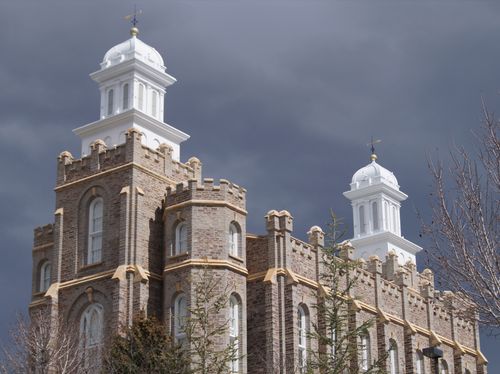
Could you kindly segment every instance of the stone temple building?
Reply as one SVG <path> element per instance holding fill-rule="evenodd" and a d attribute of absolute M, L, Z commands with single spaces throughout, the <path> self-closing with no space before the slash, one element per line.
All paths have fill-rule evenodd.
<path fill-rule="evenodd" d="M 101 96 L 99 120 L 73 130 L 81 139 L 81 156 L 75 157 L 65 150 L 58 157 L 54 222 L 34 230 L 31 310 L 48 307 L 54 317 L 62 318 L 85 335 L 85 347 L 92 361 L 98 360 L 100 345 L 141 311 L 162 318 L 176 339 L 183 339 L 177 316 L 186 315 L 193 289 L 182 280 L 205 268 L 232 283 L 230 302 L 224 312 L 231 324 L 225 344 L 237 342 L 240 358 L 231 363 L 231 373 L 292 373 L 291 367 L 300 369 L 311 349 L 318 349 L 306 333 L 317 320 L 316 308 L 320 286 L 321 248 L 324 244 L 324 232 L 316 225 L 308 231 L 309 242 L 293 237 L 293 216 L 287 211 L 270 210 L 264 219 L 265 233 L 257 236 L 246 232 L 246 189 L 228 181 L 202 177 L 202 163 L 195 157 L 181 161 L 180 145 L 190 137 L 180 130 L 164 122 L 164 94 L 176 79 L 167 73 L 162 55 L 137 37 L 138 31 L 134 26 L 131 30 L 131 38 L 111 48 L 104 56 L 99 69 L 89 76 L 98 84 Z M 361 339 L 360 371 L 381 352 L 391 352 L 387 360 L 388 373 L 431 374 L 431 361 L 422 354 L 422 348 L 437 346 L 445 353 L 440 366 L 441 373 L 486 373 L 486 358 L 481 354 L 477 322 L 460 319 L 453 311 L 454 299 L 451 293 L 435 291 L 432 271 L 417 272 L 415 256 L 422 248 L 401 236 L 400 205 L 407 197 L 400 189 L 395 175 L 380 165 L 373 154 L 371 162 L 354 173 L 349 190 L 343 194 L 352 203 L 354 236 L 351 242 L 355 250 L 346 252 L 347 257 L 364 259 L 359 269 L 355 318 L 360 321 L 375 317 L 376 323 Z"/>

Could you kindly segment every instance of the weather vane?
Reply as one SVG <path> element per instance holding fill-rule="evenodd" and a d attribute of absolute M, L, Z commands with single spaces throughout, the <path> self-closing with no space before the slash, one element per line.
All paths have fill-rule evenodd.
<path fill-rule="evenodd" d="M 137 27 L 136 27 L 139 22 L 137 18 L 138 15 L 142 14 L 142 10 L 137 10 L 137 8 L 135 4 L 134 7 L 134 13 L 131 14 L 124 17 L 126 20 L 130 20 L 133 26 L 130 31 L 130 32 L 132 36 L 136 36 L 137 35 L 139 31 Z"/>
<path fill-rule="evenodd" d="M 375 140 L 374 139 L 372 135 L 371 140 L 368 144 L 366 145 L 371 147 L 371 154 L 370 158 L 373 162 L 374 161 L 378 158 L 377 157 L 375 153 L 375 144 L 381 143 L 382 140 L 379 139 Z"/>

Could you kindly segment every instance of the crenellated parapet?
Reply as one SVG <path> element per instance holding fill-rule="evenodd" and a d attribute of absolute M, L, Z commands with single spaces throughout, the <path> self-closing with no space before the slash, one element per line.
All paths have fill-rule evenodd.
<path fill-rule="evenodd" d="M 201 181 L 202 171 L 202 162 L 195 157 L 191 157 L 186 163 L 179 162 L 173 158 L 173 148 L 166 144 L 160 144 L 156 150 L 148 147 L 142 143 L 142 134 L 135 128 L 131 128 L 124 134 L 125 140 L 123 144 L 111 146 L 100 139 L 95 140 L 90 146 L 90 154 L 78 159 L 74 158 L 70 152 L 64 151 L 58 156 L 57 180 L 56 184 L 58 187 L 78 180 L 107 172 L 112 172 L 133 165 L 167 180 L 172 184 L 189 179 L 196 179 Z"/>
<path fill-rule="evenodd" d="M 206 204 L 210 205 L 212 203 L 223 202 L 232 206 L 238 210 L 245 211 L 246 207 L 246 189 L 224 179 L 220 179 L 217 185 L 212 178 L 204 178 L 201 182 L 197 179 L 190 179 L 186 182 L 177 183 L 175 187 L 167 187 L 164 202 L 164 208 L 187 203 L 202 204 Z"/>
<path fill-rule="evenodd" d="M 34 249 L 38 248 L 42 246 L 50 245 L 53 243 L 54 237 L 54 224 L 46 224 L 48 225 L 41 226 L 34 229 Z"/>

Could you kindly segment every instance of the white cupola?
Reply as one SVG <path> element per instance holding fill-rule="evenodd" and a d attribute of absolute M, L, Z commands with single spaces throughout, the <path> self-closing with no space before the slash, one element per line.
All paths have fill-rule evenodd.
<path fill-rule="evenodd" d="M 403 264 L 409 261 L 416 263 L 415 255 L 422 248 L 401 237 L 400 212 L 401 202 L 407 199 L 407 195 L 400 191 L 398 182 L 394 174 L 376 162 L 377 156 L 372 152 L 370 163 L 357 171 L 352 178 L 349 191 L 344 192 L 344 196 L 351 201 L 353 212 L 353 228 L 354 236 L 351 241 L 356 251 L 356 257 L 362 257 L 367 259 L 372 255 L 376 255 L 383 259 L 390 251 L 394 251 L 398 256 L 399 263 Z"/>
<path fill-rule="evenodd" d="M 86 125 L 73 130 L 82 140 L 81 152 L 83 156 L 90 153 L 90 145 L 97 139 L 103 140 L 108 148 L 124 143 L 127 130 L 132 127 L 137 128 L 142 134 L 142 142 L 150 148 L 157 149 L 160 144 L 165 143 L 173 147 L 173 158 L 179 161 L 180 153 L 180 143 L 188 139 L 189 135 L 163 122 L 164 114 L 164 96 L 166 92 L 166 88 L 176 82 L 175 78 L 166 73 L 166 68 L 162 57 L 158 51 L 137 38 L 138 30 L 134 25 L 131 30 L 131 38 L 113 47 L 106 52 L 98 70 L 89 76 L 98 84 L 101 95 L 100 106 L 100 120 Z"/>

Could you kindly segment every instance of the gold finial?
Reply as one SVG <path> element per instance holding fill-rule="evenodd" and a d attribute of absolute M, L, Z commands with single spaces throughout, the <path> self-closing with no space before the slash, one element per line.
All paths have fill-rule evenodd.
<path fill-rule="evenodd" d="M 124 17 L 126 20 L 130 20 L 133 26 L 132 27 L 130 30 L 130 34 L 134 37 L 138 35 L 139 31 L 140 30 L 136 27 L 139 22 L 137 19 L 137 16 L 141 14 L 142 14 L 142 10 L 137 10 L 136 5 L 134 5 L 134 13 L 126 16 Z"/>
<path fill-rule="evenodd" d="M 371 146 L 371 154 L 370 159 L 372 162 L 377 160 L 377 156 L 375 153 L 375 149 L 374 145 L 381 142 L 381 140 L 380 139 L 376 140 L 373 139 L 373 137 L 372 135 L 370 143 L 367 144 L 367 146 Z"/>

